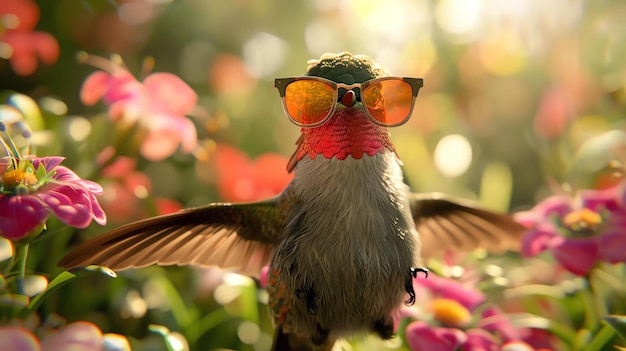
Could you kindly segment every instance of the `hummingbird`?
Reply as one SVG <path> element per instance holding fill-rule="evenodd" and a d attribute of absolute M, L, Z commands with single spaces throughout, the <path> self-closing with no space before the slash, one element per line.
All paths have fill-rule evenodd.
<path fill-rule="evenodd" d="M 330 351 L 340 337 L 372 332 L 387 340 L 394 336 L 393 313 L 403 305 L 415 303 L 413 281 L 420 272 L 427 273 L 422 261 L 447 250 L 471 250 L 479 248 L 497 252 L 518 249 L 525 229 L 508 214 L 492 212 L 465 200 L 461 200 L 439 193 L 414 193 L 403 180 L 402 166 L 387 129 L 403 124 L 411 117 L 423 79 L 391 76 L 368 56 L 343 53 L 322 55 L 319 59 L 309 61 L 305 75 L 275 80 L 285 113 L 302 130 L 295 151 L 287 163 L 287 170 L 294 173 L 293 179 L 280 194 L 262 201 L 250 203 L 215 203 L 142 220 L 119 227 L 82 243 L 63 258 L 58 265 L 70 271 L 93 264 L 120 270 L 154 265 L 181 265 L 216 266 L 259 279 L 263 267 L 269 266 L 267 273 L 268 306 L 276 328 L 272 350 Z"/>

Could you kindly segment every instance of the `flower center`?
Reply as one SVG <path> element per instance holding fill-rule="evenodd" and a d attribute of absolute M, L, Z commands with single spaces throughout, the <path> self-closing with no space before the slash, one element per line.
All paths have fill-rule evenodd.
<path fill-rule="evenodd" d="M 563 220 L 563 224 L 569 228 L 574 231 L 594 231 L 598 225 L 603 221 L 601 217 L 598 213 L 586 208 L 576 210 L 569 213 L 565 216 Z"/>
<path fill-rule="evenodd" d="M 33 173 L 21 170 L 12 170 L 7 172 L 2 175 L 2 186 L 5 191 L 13 191 L 19 187 L 22 186 L 29 190 L 35 190 L 35 187 L 38 181 L 37 177 Z"/>
<path fill-rule="evenodd" d="M 456 300 L 443 298 L 437 298 L 432 303 L 432 309 L 435 319 L 443 324 L 443 325 L 453 327 L 462 327 L 467 325 L 471 320 L 471 315 L 470 311 Z"/>

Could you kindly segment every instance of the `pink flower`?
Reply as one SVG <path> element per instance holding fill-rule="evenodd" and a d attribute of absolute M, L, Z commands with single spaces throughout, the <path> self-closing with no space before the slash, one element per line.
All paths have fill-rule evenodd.
<path fill-rule="evenodd" d="M 467 335 L 460 329 L 452 328 L 432 327 L 427 322 L 417 321 L 409 324 L 406 329 L 405 333 L 408 345 L 413 351 L 448 351 L 455 350 L 461 345 L 465 343 L 468 339 Z"/>
<path fill-rule="evenodd" d="M 6 0 L 0 2 L 0 40 L 0 44 L 5 44 L 9 49 L 6 55 L 0 55 L 0 57 L 9 59 L 14 71 L 19 75 L 24 76 L 28 76 L 35 72 L 39 59 L 48 64 L 56 62 L 59 56 L 59 46 L 55 38 L 48 33 L 37 31 L 33 31 L 39 19 L 40 13 L 39 9 L 35 2 L 28 0 Z"/>
<path fill-rule="evenodd" d="M 93 220 L 100 224 L 106 224 L 106 217 L 96 199 L 95 195 L 102 195 L 102 188 L 96 183 L 82 179 L 69 169 L 60 165 L 63 157 L 49 157 L 20 159 L 7 157 L 0 159 L 0 172 L 1 176 L 0 193 L 0 235 L 11 240 L 17 241 L 25 238 L 35 230 L 42 227 L 50 214 L 55 216 L 68 225 L 79 228 L 83 228 L 89 225 Z"/>
<path fill-rule="evenodd" d="M 12 326 L 0 327 L 0 343 L 4 349 L 8 350 L 31 351 L 61 351 L 65 350 L 84 351 L 131 351 L 129 341 L 123 336 L 116 334 L 103 334 L 98 327 L 91 323 L 79 321 L 65 326 L 54 332 L 48 335 L 40 341 L 33 333 L 24 327 Z"/>
<path fill-rule="evenodd" d="M 496 307 L 489 307 L 483 308 L 479 318 L 474 318 L 478 306 L 482 306 L 486 299 L 485 295 L 479 291 L 451 279 L 431 275 L 426 279 L 416 279 L 416 293 L 421 294 L 417 298 L 424 312 L 413 313 L 415 318 L 421 321 L 409 323 L 405 331 L 407 342 L 411 349 L 415 351 L 430 350 L 441 351 L 468 350 L 499 350 L 502 343 L 513 340 L 519 339 L 519 335 L 507 318 Z"/>
<path fill-rule="evenodd" d="M 80 96 L 82 102 L 87 105 L 93 105 L 101 99 L 109 108 L 109 115 L 114 120 L 123 120 L 132 124 L 137 123 L 145 135 L 140 146 L 141 155 L 152 161 L 162 160 L 173 154 L 180 144 L 184 152 L 191 153 L 197 147 L 197 138 L 195 126 L 185 115 L 189 114 L 195 107 L 198 99 L 197 95 L 188 85 L 175 75 L 168 73 L 152 73 L 141 82 L 137 81 L 126 69 L 119 64 L 99 57 L 87 56 L 85 60 L 105 70 L 95 72 L 86 78 L 81 89 Z"/>
<path fill-rule="evenodd" d="M 601 190 L 586 190 L 578 192 L 576 197 L 558 195 L 547 198 L 529 211 L 517 213 L 515 218 L 529 229 L 523 240 L 522 253 L 527 256 L 534 256 L 544 251 L 551 251 L 556 260 L 567 270 L 581 276 L 586 275 L 596 263 L 602 261 L 611 263 L 626 262 L 626 230 L 625 182 L 607 189 Z"/>

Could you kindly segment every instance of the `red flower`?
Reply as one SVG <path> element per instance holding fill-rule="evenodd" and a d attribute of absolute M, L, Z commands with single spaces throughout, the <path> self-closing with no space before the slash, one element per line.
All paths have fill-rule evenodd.
<path fill-rule="evenodd" d="M 5 157 L 0 160 L 0 172 L 1 176 L 0 191 L 0 234 L 4 237 L 15 241 L 24 239 L 35 230 L 43 227 L 48 217 L 52 214 L 68 225 L 79 228 L 87 227 L 93 220 L 100 224 L 106 224 L 106 217 L 96 199 L 95 195 L 102 195 L 102 188 L 96 183 L 82 179 L 69 169 L 60 165 L 63 157 L 49 157 L 18 159 Z"/>
<path fill-rule="evenodd" d="M 260 200 L 273 196 L 281 192 L 294 176 L 286 171 L 287 159 L 281 155 L 270 153 L 266 153 L 259 156 L 252 162 L 246 154 L 235 148 L 221 143 L 217 148 L 214 158 L 214 163 L 218 176 L 217 185 L 221 200 L 235 202 L 246 202 Z"/>
<path fill-rule="evenodd" d="M 102 205 L 111 221 L 117 223 L 125 223 L 140 218 L 144 218 L 150 215 L 141 201 L 148 197 L 152 189 L 152 184 L 148 176 L 136 170 L 137 159 L 121 156 L 102 170 L 101 175 L 108 180 L 101 183 L 104 188 L 104 195 L 101 201 Z M 175 212 L 183 208 L 179 203 L 173 200 L 161 198 L 157 198 L 155 201 L 157 215 Z"/>
<path fill-rule="evenodd" d="M 162 160 L 173 154 L 180 144 L 184 152 L 191 153 L 197 145 L 197 138 L 195 126 L 185 115 L 189 114 L 194 108 L 199 97 L 188 85 L 175 75 L 168 73 L 154 73 L 148 76 L 141 82 L 137 81 L 126 69 L 119 64 L 98 57 L 88 56 L 85 60 L 105 70 L 92 73 L 84 82 L 80 94 L 81 101 L 87 105 L 92 105 L 101 100 L 109 107 L 109 114 L 114 121 L 122 119 L 132 123 L 138 123 L 145 135 L 141 143 L 140 150 L 141 155 L 152 161 Z"/>
<path fill-rule="evenodd" d="M 33 1 L 29 0 L 5 0 L 0 2 L 0 45 L 5 44 L 8 49 L 0 50 L 0 57 L 9 59 L 14 70 L 18 75 L 25 76 L 31 75 L 37 69 L 38 58 L 49 65 L 56 62 L 59 56 L 59 46 L 55 38 L 48 33 L 37 31 L 33 31 L 39 19 L 40 14 L 39 9 Z"/>

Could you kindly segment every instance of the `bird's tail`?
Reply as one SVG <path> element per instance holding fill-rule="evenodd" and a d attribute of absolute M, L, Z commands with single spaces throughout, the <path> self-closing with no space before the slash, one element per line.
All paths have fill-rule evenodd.
<path fill-rule="evenodd" d="M 322 345 L 315 345 L 311 343 L 310 338 L 308 338 L 289 333 L 284 332 L 282 325 L 277 325 L 274 337 L 273 345 L 271 349 L 273 351 L 330 351 L 334 350 L 335 339 L 329 339 Z"/>

